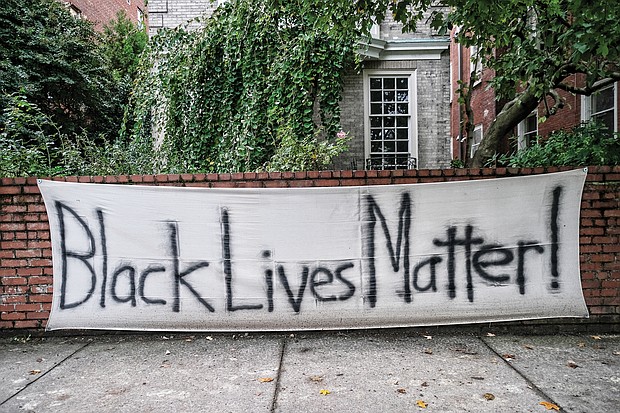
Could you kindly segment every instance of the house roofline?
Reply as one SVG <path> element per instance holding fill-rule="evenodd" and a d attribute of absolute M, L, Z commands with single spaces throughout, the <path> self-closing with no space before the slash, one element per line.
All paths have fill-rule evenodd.
<path fill-rule="evenodd" d="M 358 53 L 365 59 L 372 60 L 439 60 L 443 52 L 448 50 L 450 45 L 450 39 L 447 37 L 439 39 L 408 39 L 382 40 L 373 38 L 369 41 L 366 39 L 359 41 Z"/>

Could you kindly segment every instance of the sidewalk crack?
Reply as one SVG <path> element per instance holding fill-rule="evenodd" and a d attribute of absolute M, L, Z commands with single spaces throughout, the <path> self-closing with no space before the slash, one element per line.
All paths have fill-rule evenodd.
<path fill-rule="evenodd" d="M 76 354 L 84 349 L 93 342 L 90 341 L 78 348 L 60 361 L 52 366 L 46 371 L 40 375 L 33 380 L 27 383 L 24 387 L 20 389 L 16 392 L 0 403 L 0 407 L 27 389 L 32 385 L 40 380 L 61 365 L 66 361 L 71 358 Z"/>
<path fill-rule="evenodd" d="M 507 360 L 500 354 L 482 337 L 477 337 L 488 349 L 496 355 L 507 365 L 521 377 L 522 377 L 531 389 L 537 394 L 545 400 L 550 402 L 560 407 L 560 412 L 565 412 L 554 399 L 535 384 L 529 379 L 525 373 L 524 373 L 513 364 Z"/>
<path fill-rule="evenodd" d="M 283 338 L 281 341 L 279 358 L 277 374 L 275 381 L 275 388 L 273 397 L 270 409 L 270 413 L 274 413 L 276 409 L 277 403 L 278 398 L 280 390 L 280 383 L 282 374 L 283 366 L 283 361 L 286 348 L 287 338 Z"/>

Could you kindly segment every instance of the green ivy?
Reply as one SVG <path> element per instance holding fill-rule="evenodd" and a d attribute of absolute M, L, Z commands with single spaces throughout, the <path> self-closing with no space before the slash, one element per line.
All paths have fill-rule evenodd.
<path fill-rule="evenodd" d="M 132 142 L 149 143 L 158 148 L 149 172 L 158 172 L 163 168 L 170 172 L 232 172 L 279 168 L 298 169 L 308 160 L 300 160 L 294 165 L 281 157 L 290 152 L 311 154 L 314 150 L 301 150 L 302 147 L 324 148 L 324 153 L 344 150 L 344 143 L 335 138 L 340 129 L 340 103 L 345 73 L 358 64 L 356 50 L 361 35 L 371 22 L 371 14 L 355 7 L 354 2 L 345 1 L 306 0 L 302 1 L 276 0 L 261 1 L 231 0 L 217 10 L 212 17 L 199 19 L 200 27 L 192 29 L 184 27 L 162 31 L 150 41 L 126 118 L 125 133 Z M 298 146 L 289 139 L 298 139 Z M 319 156 L 325 160 L 334 157 Z"/>

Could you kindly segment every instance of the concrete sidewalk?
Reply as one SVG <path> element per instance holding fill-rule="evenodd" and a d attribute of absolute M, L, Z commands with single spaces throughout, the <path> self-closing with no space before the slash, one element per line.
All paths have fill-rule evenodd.
<path fill-rule="evenodd" d="M 200 412 L 410 412 L 421 411 L 454 412 L 544 412 L 555 407 L 567 412 L 620 412 L 620 335 L 569 335 L 537 336 L 502 334 L 478 336 L 466 333 L 411 329 L 345 332 L 220 334 L 177 334 L 105 335 L 37 338 L 7 337 L 0 339 L 0 412 Z"/>

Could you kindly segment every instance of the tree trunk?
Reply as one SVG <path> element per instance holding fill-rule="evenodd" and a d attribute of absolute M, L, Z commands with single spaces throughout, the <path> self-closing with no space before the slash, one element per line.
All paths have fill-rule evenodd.
<path fill-rule="evenodd" d="M 468 166 L 477 168 L 481 167 L 498 152 L 499 145 L 502 139 L 507 135 L 538 106 L 540 100 L 535 95 L 532 91 L 528 88 L 504 106 L 490 126 L 473 157 L 470 161 Z"/>

